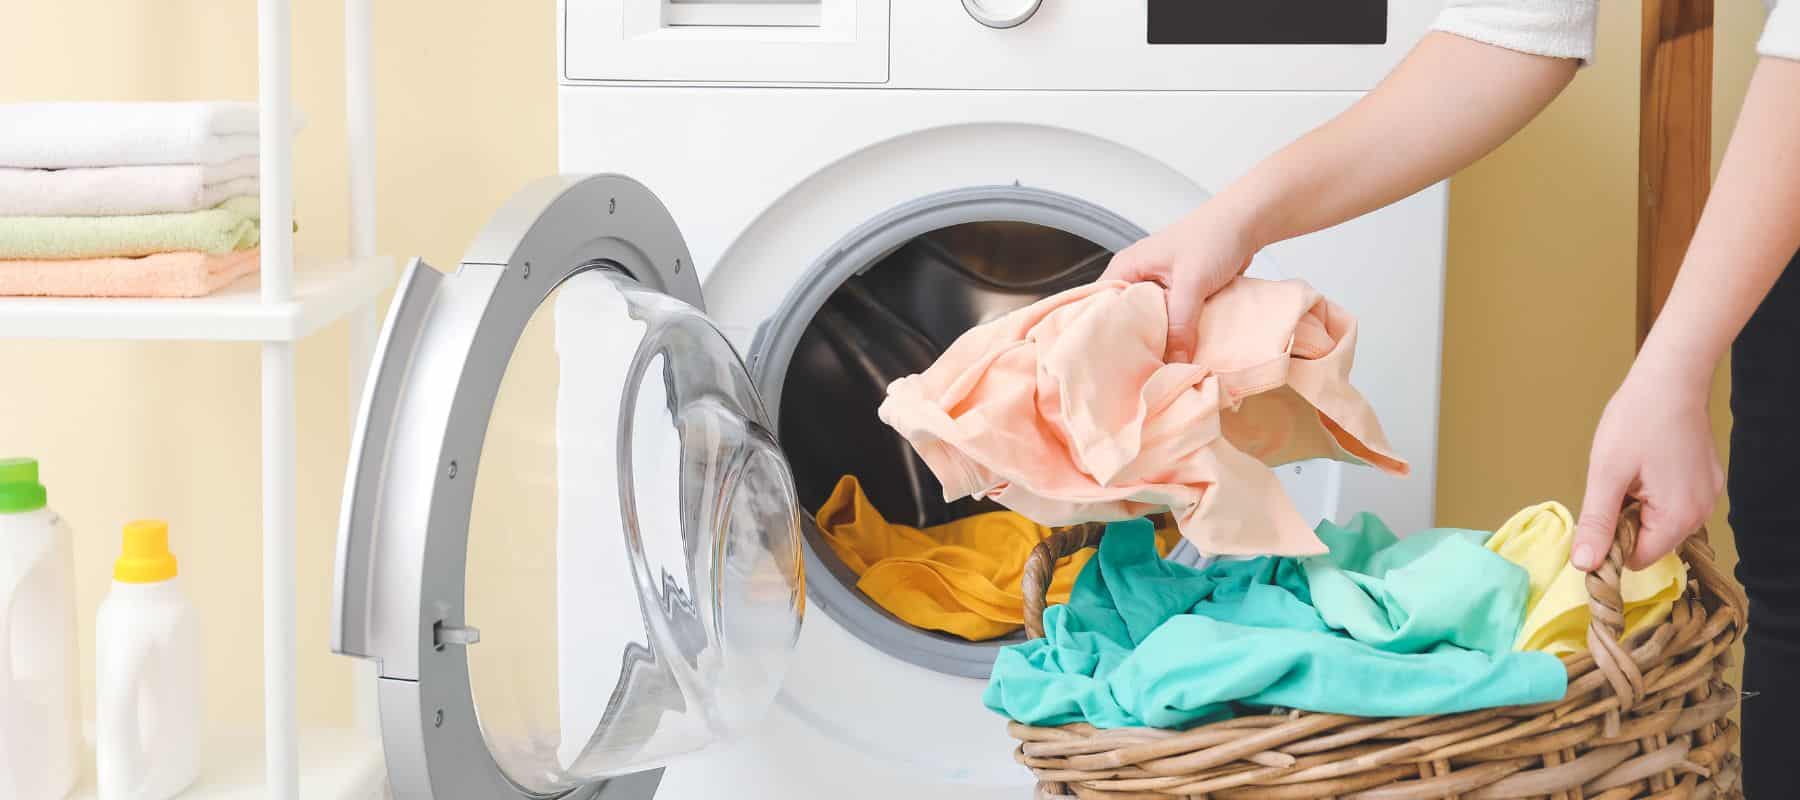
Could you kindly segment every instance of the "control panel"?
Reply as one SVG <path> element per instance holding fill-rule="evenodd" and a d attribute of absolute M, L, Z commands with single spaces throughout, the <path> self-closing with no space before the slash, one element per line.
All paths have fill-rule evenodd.
<path fill-rule="evenodd" d="M 1365 91 L 1375 85 L 1427 30 L 1442 3 L 1383 0 L 561 0 L 561 81 L 566 84 L 601 83 L 899 88 L 927 90 L 988 89 L 1095 91 Z"/>

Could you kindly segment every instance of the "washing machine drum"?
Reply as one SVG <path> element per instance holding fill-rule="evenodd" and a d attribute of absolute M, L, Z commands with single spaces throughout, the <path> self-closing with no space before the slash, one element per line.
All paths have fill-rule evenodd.
<path fill-rule="evenodd" d="M 596 797 L 614 776 L 637 775 L 745 730 L 761 718 L 779 688 L 798 635 L 804 604 L 800 519 L 791 473 L 742 361 L 705 315 L 692 261 L 668 212 L 644 187 L 620 176 L 550 179 L 529 187 L 499 212 L 451 276 L 416 261 L 408 269 L 385 325 L 358 427 L 340 537 L 334 650 L 379 661 L 378 690 L 384 745 L 396 795 L 409 798 Z"/>

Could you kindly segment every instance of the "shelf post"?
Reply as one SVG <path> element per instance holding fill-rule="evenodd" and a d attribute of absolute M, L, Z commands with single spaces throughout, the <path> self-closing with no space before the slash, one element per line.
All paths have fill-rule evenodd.
<path fill-rule="evenodd" d="M 358 259 L 374 256 L 376 252 L 376 211 L 374 101 L 372 65 L 372 10 L 370 0 L 345 0 L 346 112 L 349 178 L 349 240 L 351 256 Z"/>
<path fill-rule="evenodd" d="M 345 45 L 346 117 L 348 156 L 349 248 L 353 266 L 364 269 L 364 260 L 376 255 L 376 207 L 374 97 L 372 57 L 373 25 L 371 0 L 345 0 Z M 355 311 L 350 320 L 348 395 L 352 428 L 357 424 L 356 415 L 360 412 L 361 398 L 378 333 L 377 309 L 372 301 Z M 374 663 L 362 660 L 351 660 L 355 722 L 359 730 L 373 734 L 378 732 Z"/>
<path fill-rule="evenodd" d="M 263 343 L 261 381 L 264 647 L 264 713 L 267 796 L 270 800 L 299 800 L 296 643 L 295 512 L 296 433 L 293 344 L 288 342 Z M 258 77 L 261 184 L 261 298 L 264 303 L 288 303 L 292 299 L 293 237 L 293 109 L 291 73 L 291 8 L 289 0 L 258 0 Z"/>
<path fill-rule="evenodd" d="M 267 798 L 271 800 L 299 800 L 299 769 L 297 707 L 297 645 L 295 551 L 295 499 L 296 443 L 294 345 L 286 341 L 262 344 L 262 456 L 264 651 L 264 698 Z"/>
<path fill-rule="evenodd" d="M 288 303 L 292 294 L 293 239 L 293 105 L 291 87 L 291 10 L 289 0 L 259 0 L 258 26 L 259 42 L 259 113 L 261 189 L 260 196 L 261 223 L 260 262 L 261 297 L 265 303 Z"/>

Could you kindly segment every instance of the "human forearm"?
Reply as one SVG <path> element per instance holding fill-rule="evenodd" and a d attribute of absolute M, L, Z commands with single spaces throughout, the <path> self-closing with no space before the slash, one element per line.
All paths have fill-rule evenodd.
<path fill-rule="evenodd" d="M 1103 278 L 1157 282 L 1169 288 L 1167 358 L 1171 363 L 1188 360 L 1196 347 L 1199 310 L 1205 299 L 1239 276 L 1263 246 L 1340 223 L 1405 197 L 1443 179 L 1494 148 L 1538 113 L 1573 78 L 1578 60 L 1526 54 L 1447 33 L 1431 33 L 1378 86 L 1340 115 L 1261 162 L 1206 203 L 1167 227 L 1116 254 Z"/>
<path fill-rule="evenodd" d="M 1675 284 L 1634 370 L 1667 377 L 1673 385 L 1703 391 L 1720 359 L 1800 245 L 1800 61 L 1764 57 L 1755 72 L 1731 142 Z"/>
<path fill-rule="evenodd" d="M 1708 517 L 1724 484 L 1708 413 L 1708 390 L 1714 368 L 1800 245 L 1800 62 L 1767 57 L 1758 65 L 1722 167 L 1666 305 L 1627 377 L 1608 404 L 1596 429 L 1573 563 L 1584 570 L 1598 567 L 1611 541 L 1621 500 L 1629 495 L 1643 502 L 1642 527 L 1628 566 L 1639 569 L 1670 552 Z"/>
<path fill-rule="evenodd" d="M 1517 52 L 1443 32 L 1429 34 L 1380 85 L 1342 114 L 1263 161 L 1206 204 L 1238 225 L 1254 248 L 1341 223 L 1408 196 L 1448 176 L 1486 154 L 1526 124 L 1564 88 L 1576 72 L 1578 62 Z"/>

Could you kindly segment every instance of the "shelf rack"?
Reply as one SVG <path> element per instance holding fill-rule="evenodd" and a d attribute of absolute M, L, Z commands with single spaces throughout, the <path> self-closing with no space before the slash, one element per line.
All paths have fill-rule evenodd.
<path fill-rule="evenodd" d="M 306 265 L 293 271 L 292 294 L 287 301 L 267 302 L 262 298 L 260 281 L 250 277 L 207 297 L 181 299 L 0 297 L 0 338 L 29 339 L 148 340 L 291 342 L 306 338 L 333 321 L 366 307 L 395 275 L 394 260 L 382 257 L 363 257 Z"/>
<path fill-rule="evenodd" d="M 203 777 L 182 798 L 259 798 L 305 800 L 363 800 L 384 791 L 385 777 L 373 720 L 371 678 L 359 664 L 355 730 L 300 730 L 297 722 L 295 530 L 296 484 L 295 343 L 336 320 L 350 317 L 349 392 L 354 413 L 377 335 L 377 299 L 396 274 L 393 260 L 375 256 L 375 207 L 371 0 L 345 0 L 346 102 L 349 186 L 349 256 L 295 270 L 292 225 L 268 224 L 262 232 L 260 277 L 198 299 L 0 298 L 0 338 L 219 341 L 260 343 L 264 642 L 264 729 L 260 738 L 249 731 L 212 731 L 207 737 Z M 292 220 L 294 108 L 292 91 L 291 0 L 258 0 L 258 83 L 262 220 Z"/>

